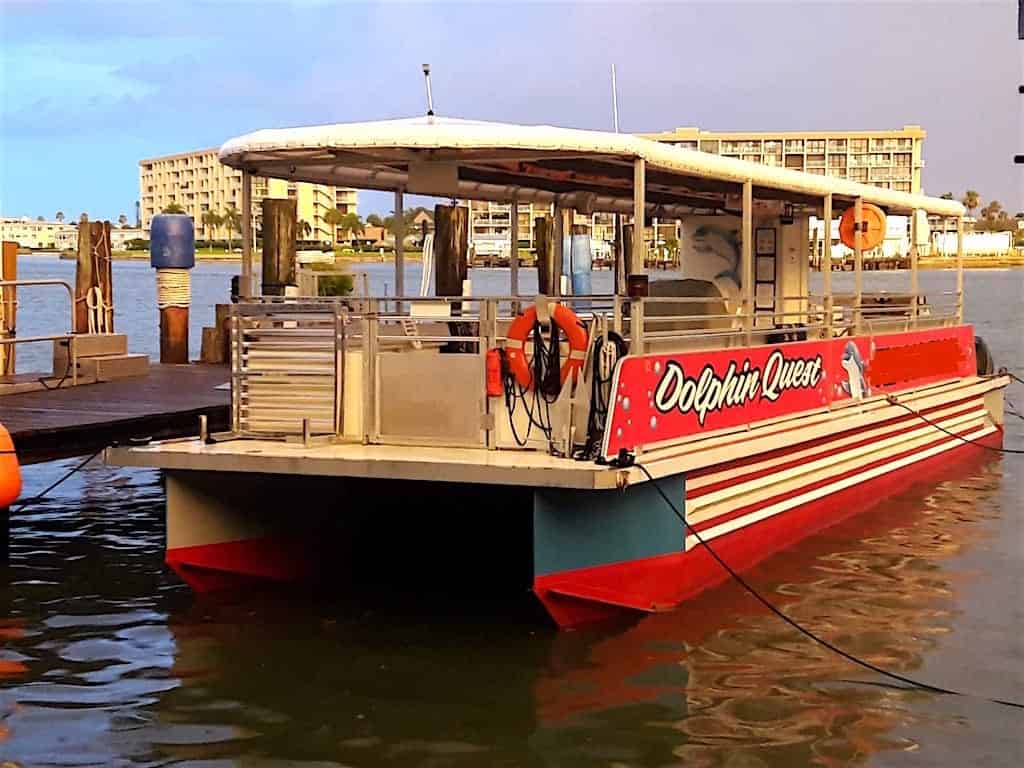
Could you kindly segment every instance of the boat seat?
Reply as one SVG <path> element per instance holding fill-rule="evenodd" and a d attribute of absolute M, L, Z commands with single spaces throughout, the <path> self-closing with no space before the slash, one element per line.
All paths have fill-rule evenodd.
<path fill-rule="evenodd" d="M 663 316 L 686 316 L 687 319 L 658 322 L 652 326 L 654 331 L 687 330 L 726 330 L 733 327 L 734 319 L 722 316 L 732 314 L 722 293 L 713 282 L 688 278 L 686 279 L 656 280 L 649 283 L 649 295 L 653 297 L 708 298 L 707 302 L 663 302 L 649 303 L 645 305 L 645 314 L 648 319 Z"/>

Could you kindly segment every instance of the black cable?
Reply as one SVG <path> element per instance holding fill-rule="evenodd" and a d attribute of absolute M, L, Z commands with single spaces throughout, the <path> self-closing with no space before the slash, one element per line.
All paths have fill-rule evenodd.
<path fill-rule="evenodd" d="M 21 503 L 16 509 L 12 508 L 12 511 L 20 513 L 28 506 L 45 498 L 47 494 L 83 468 L 100 454 L 106 447 L 99 449 L 77 465 L 39 494 Z"/>
<path fill-rule="evenodd" d="M 990 446 L 978 442 L 962 436 L 949 430 L 924 416 L 922 413 L 900 401 L 894 395 L 890 395 L 886 398 L 889 403 L 900 407 L 919 418 L 926 423 L 938 430 L 967 444 L 973 445 L 993 452 L 1007 454 L 1024 454 L 1024 449 L 1015 449 Z"/>
<path fill-rule="evenodd" d="M 1024 384 L 1024 379 L 1009 371 L 1007 368 L 1003 367 L 998 370 L 997 375 L 1000 376 L 1006 376 L 1017 382 L 1017 383 Z"/>
<path fill-rule="evenodd" d="M 600 335 L 595 339 L 592 351 L 591 380 L 591 398 L 587 424 L 586 441 L 581 449 L 573 455 L 579 460 L 590 460 L 595 458 L 603 435 L 611 398 L 611 384 L 617 362 L 628 353 L 628 347 L 620 335 L 612 331 L 607 333 L 607 340 L 613 347 L 614 353 L 607 371 L 602 371 L 602 359 L 606 342 L 604 336 Z"/>
<path fill-rule="evenodd" d="M 641 470 L 667 505 L 681 522 L 684 527 L 728 574 L 734 580 L 765 607 L 787 624 L 810 639 L 845 659 L 865 669 L 916 688 L 946 695 L 966 696 L 983 699 L 992 703 L 1015 708 L 1024 709 L 1024 703 L 1003 700 L 969 694 L 919 681 L 887 670 L 845 651 L 793 619 L 762 595 L 728 564 L 687 520 L 661 488 L 647 468 L 639 463 L 634 463 L 636 467 Z"/>
<path fill-rule="evenodd" d="M 56 385 L 52 386 L 48 385 L 45 377 L 38 378 L 37 381 L 42 385 L 45 390 L 52 391 L 61 388 L 70 374 L 71 370 L 71 357 L 70 352 L 66 361 L 65 370 L 63 374 L 59 379 Z"/>

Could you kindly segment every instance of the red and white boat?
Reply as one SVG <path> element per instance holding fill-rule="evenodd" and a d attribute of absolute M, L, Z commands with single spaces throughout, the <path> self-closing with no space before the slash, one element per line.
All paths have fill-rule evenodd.
<path fill-rule="evenodd" d="M 926 298 L 918 292 L 916 260 L 930 221 L 954 219 L 962 243 L 964 209 L 959 203 L 725 158 L 619 134 L 431 118 L 261 131 L 225 143 L 220 160 L 243 172 L 243 293 L 233 312 L 232 432 L 106 452 L 108 462 L 166 469 L 168 496 L 167 562 L 202 591 L 237 584 L 240 579 L 324 579 L 329 571 L 349 570 L 355 584 L 415 562 L 414 590 L 420 577 L 442 574 L 454 593 L 498 571 L 533 591 L 560 627 L 628 613 L 665 611 L 727 577 L 697 535 L 740 570 L 912 483 L 942 477 L 956 461 L 1002 444 L 1004 376 L 993 376 L 987 352 L 979 363 L 973 328 L 963 321 L 962 246 L 946 294 Z M 396 244 L 396 298 L 285 299 L 253 296 L 250 186 L 253 175 L 393 191 L 399 213 L 405 193 L 510 203 L 509 242 L 521 243 L 523 212 L 536 218 L 539 291 L 522 292 L 514 257 L 505 296 L 467 292 L 465 207 L 436 207 L 435 262 L 439 296 L 404 296 L 403 242 Z M 864 291 L 862 252 L 872 246 L 887 214 L 910 217 L 912 238 L 907 290 L 897 295 Z M 833 293 L 830 268 L 822 271 L 820 291 L 810 290 L 811 219 L 841 217 L 843 237 L 854 250 L 854 291 Z M 615 288 L 609 295 L 581 294 L 589 276 L 580 215 L 618 216 Z M 630 222 L 681 221 L 682 275 L 651 280 L 644 272 L 646 245 Z M 652 484 L 656 481 L 687 520 L 684 528 Z M 823 261 L 831 266 L 831 239 L 825 238 Z M 559 255 L 548 243 L 567 243 Z"/>

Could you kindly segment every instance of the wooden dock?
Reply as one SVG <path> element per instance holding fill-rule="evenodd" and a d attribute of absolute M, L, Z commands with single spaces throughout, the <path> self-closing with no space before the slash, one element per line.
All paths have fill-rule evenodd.
<path fill-rule="evenodd" d="M 198 416 L 207 415 L 210 431 L 224 430 L 228 427 L 230 392 L 216 387 L 229 381 L 230 372 L 225 365 L 152 365 L 148 376 L 69 388 L 0 396 L 0 421 L 11 433 L 21 464 L 27 464 L 87 454 L 114 443 L 124 444 L 141 438 L 164 439 L 198 434 Z"/>

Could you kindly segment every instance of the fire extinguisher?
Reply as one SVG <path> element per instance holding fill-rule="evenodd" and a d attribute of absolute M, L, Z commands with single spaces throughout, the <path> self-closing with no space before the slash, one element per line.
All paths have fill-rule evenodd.
<path fill-rule="evenodd" d="M 501 397 L 504 393 L 504 387 L 502 369 L 502 355 L 501 350 L 495 348 L 487 350 L 486 357 L 486 394 L 491 397 Z"/>

